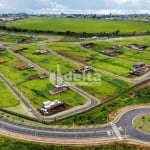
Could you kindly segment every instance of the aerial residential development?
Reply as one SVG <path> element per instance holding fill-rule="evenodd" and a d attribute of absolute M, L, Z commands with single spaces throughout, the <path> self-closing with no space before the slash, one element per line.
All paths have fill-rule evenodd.
<path fill-rule="evenodd" d="M 15 0 L 10 9 L 11 0 L 4 1 L 0 0 L 0 104 L 0 150 L 38 150 L 94 150 L 98 149 L 103 150 L 148 150 L 150 147 L 150 12 L 149 10 L 150 4 L 148 0 L 144 4 L 139 1 L 118 1 L 112 0 L 108 5 L 108 1 L 96 0 L 86 2 L 72 1 L 49 1 L 31 0 L 35 6 L 28 1 L 22 2 Z"/>

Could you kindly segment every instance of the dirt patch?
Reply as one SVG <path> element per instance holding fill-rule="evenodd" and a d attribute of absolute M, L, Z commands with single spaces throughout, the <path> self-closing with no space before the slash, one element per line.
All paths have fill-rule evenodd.
<path fill-rule="evenodd" d="M 113 57 L 120 55 L 124 52 L 120 51 L 120 48 L 123 48 L 119 45 L 113 45 L 111 48 L 105 51 L 101 52 L 103 54 L 108 56 Z"/>
<path fill-rule="evenodd" d="M 90 61 L 90 58 L 88 59 L 82 57 L 76 56 L 72 54 L 66 53 L 68 52 L 61 51 L 57 51 L 57 53 L 67 58 L 69 58 L 79 62 L 85 64 Z"/>
<path fill-rule="evenodd" d="M 82 45 L 83 47 L 88 49 L 93 47 L 95 44 L 96 43 L 86 43 Z"/>
<path fill-rule="evenodd" d="M 15 63 L 15 68 L 18 68 L 23 66 L 27 66 L 27 63 L 22 60 L 18 59 Z"/>
<path fill-rule="evenodd" d="M 18 41 L 17 42 L 17 43 L 22 44 L 30 43 L 37 39 L 36 37 L 32 36 L 28 37 L 25 37 L 21 39 Z"/>
<path fill-rule="evenodd" d="M 28 50 L 28 48 L 24 47 L 26 48 L 22 48 L 14 51 L 16 53 L 20 53 L 26 50 Z"/>
<path fill-rule="evenodd" d="M 130 44 L 132 45 L 128 45 L 127 47 L 137 51 L 143 51 L 147 48 L 149 47 L 147 46 L 146 46 L 135 44 Z"/>
<path fill-rule="evenodd" d="M 16 61 L 15 64 L 14 68 L 17 70 L 21 71 L 22 70 L 33 68 L 33 66 L 29 64 L 28 64 L 22 60 L 20 60 L 20 59 Z"/>

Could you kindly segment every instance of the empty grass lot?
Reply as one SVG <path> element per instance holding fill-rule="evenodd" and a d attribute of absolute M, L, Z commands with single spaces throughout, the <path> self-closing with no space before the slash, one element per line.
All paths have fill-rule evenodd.
<path fill-rule="evenodd" d="M 136 37 L 132 39 L 130 39 L 118 40 L 114 42 L 124 46 L 132 44 L 137 44 L 145 46 L 147 46 L 149 47 L 145 49 L 145 51 L 149 51 L 150 49 L 150 36 L 144 36 L 140 37 Z"/>
<path fill-rule="evenodd" d="M 124 46 L 118 50 L 122 51 L 122 54 L 117 56 L 116 57 L 116 58 L 120 58 L 126 61 L 131 61 L 131 63 L 142 62 L 147 63 L 145 64 L 150 64 L 150 50 L 149 52 L 150 47 L 149 40 L 150 42 L 150 37 L 146 36 L 148 37 L 137 38 L 128 40 L 124 40 L 108 42 L 98 42 L 93 45 L 90 49 L 92 50 L 101 53 L 99 52 L 105 51 L 112 47 L 112 45 L 118 44 Z M 137 44 L 145 46 L 147 46 L 147 47 L 144 51 L 140 52 L 137 51 L 130 48 L 127 48 L 128 44 L 129 45 L 131 44 Z"/>
<path fill-rule="evenodd" d="M 15 42 L 20 41 L 26 38 L 31 36 L 32 35 L 27 36 L 19 35 L 20 34 L 6 33 L 0 33 L 0 41 L 4 42 L 17 43 Z M 43 38 L 39 37 L 38 38 L 34 40 L 30 40 L 26 43 L 31 43 L 43 41 L 47 39 L 48 38 L 45 38 L 41 37 Z"/>
<path fill-rule="evenodd" d="M 101 99 L 101 102 L 104 102 L 113 97 L 117 95 L 123 91 L 127 89 L 133 85 L 131 84 L 126 82 L 118 79 L 116 78 L 111 77 L 101 73 L 96 72 L 92 75 L 95 76 L 97 75 L 101 77 L 101 80 L 100 81 L 92 82 L 87 82 L 87 85 L 85 84 L 86 85 L 82 84 L 84 85 L 77 84 L 77 86 L 78 86 L 82 89 L 93 95 L 98 98 Z"/>
<path fill-rule="evenodd" d="M 7 24 L 7 26 L 12 27 L 12 26 L 15 27 L 23 29 L 46 31 L 50 30 L 51 31 L 59 31 L 66 32 L 64 31 L 81 32 L 94 33 L 105 32 L 110 33 L 108 32 L 113 32 L 117 30 L 119 30 L 123 33 L 130 32 L 141 32 L 146 31 L 150 29 L 150 27 L 149 23 L 140 22 L 136 21 L 123 21 L 107 20 L 103 20 L 85 19 L 78 19 L 60 18 L 42 17 L 31 17 L 29 18 L 20 20 L 12 22 Z"/>
<path fill-rule="evenodd" d="M 71 107 L 72 107 L 84 104 L 86 101 L 86 99 L 81 96 L 73 91 L 69 90 L 67 92 L 53 96 L 48 94 L 48 90 L 52 89 L 54 88 L 48 79 L 44 79 L 42 80 L 38 79 L 34 80 L 29 80 L 29 77 L 32 75 L 39 74 L 39 72 L 34 69 L 29 69 L 21 71 L 14 69 L 15 64 L 18 59 L 7 52 L 1 52 L 0 54 L 6 57 L 7 57 L 8 61 L 3 64 L 0 64 L 0 71 L 9 79 L 11 83 L 19 89 L 34 107 L 38 108 L 43 104 L 41 103 L 48 100 L 52 100 L 59 99 L 63 101 Z"/>
<path fill-rule="evenodd" d="M 126 61 L 114 59 L 110 57 L 103 56 L 91 51 L 86 51 L 80 47 L 75 45 L 67 44 L 49 44 L 48 47 L 60 54 L 70 59 L 72 59 L 76 61 L 80 62 L 84 64 L 92 66 L 99 69 L 106 70 L 106 71 L 114 73 L 120 75 L 124 76 L 128 76 L 131 68 L 133 64 Z"/>
<path fill-rule="evenodd" d="M 0 80 L 0 107 L 6 108 L 9 107 L 14 107 L 18 105 L 19 105 L 19 100 L 17 100 L 17 99 L 13 94 L 4 83 Z"/>
<path fill-rule="evenodd" d="M 32 44 L 28 45 L 24 45 L 22 46 L 20 45 L 21 46 L 18 45 L 12 48 L 12 50 L 16 50 L 24 48 L 27 48 L 27 50 L 23 51 L 21 54 L 33 61 L 35 63 L 42 67 L 51 72 L 56 72 L 57 70 L 57 65 L 60 65 L 61 73 L 64 74 L 70 71 L 76 69 L 74 68 L 78 67 L 78 65 L 71 63 L 68 61 L 62 60 L 62 59 L 51 54 L 50 53 L 42 55 L 34 55 L 33 53 L 37 51 L 38 50 L 43 50 L 42 48 L 36 45 Z"/>
<path fill-rule="evenodd" d="M 117 93 L 122 91 L 130 87 L 132 85 L 130 84 L 115 78 L 109 77 L 103 74 L 98 73 L 94 73 L 101 76 L 101 80 L 99 84 L 95 86 L 94 86 L 90 84 L 92 82 L 88 82 L 81 79 L 81 82 L 78 83 L 74 82 L 72 83 L 75 84 L 82 89 L 93 95 L 98 98 L 102 100 L 105 100 L 111 97 L 112 96 L 117 94 Z M 25 56 L 29 58 L 32 57 L 32 60 L 36 63 L 42 66 L 43 68 L 48 69 L 47 66 L 51 66 L 52 64 L 52 63 L 44 61 L 46 63 L 42 63 L 38 61 L 41 60 L 46 60 L 44 59 L 52 57 L 50 60 L 50 61 L 54 59 L 53 58 L 54 57 L 55 58 L 55 56 L 49 54 L 43 55 L 32 55 L 33 51 L 34 53 L 36 49 L 38 49 L 39 48 L 35 46 L 33 47 L 30 45 L 28 50 L 24 51 L 22 54 Z M 68 69 L 68 71 L 72 71 L 74 69 L 71 63 L 69 63 L 68 65 L 67 63 Z M 83 59 L 85 56 L 83 50 L 82 53 L 77 53 L 80 58 L 81 55 Z M 64 70 L 61 68 L 65 67 L 65 65 L 64 63 L 61 63 L 60 68 L 62 72 Z M 82 82 L 85 85 L 81 85 Z M 55 59 L 55 64 L 57 62 Z M 73 46 L 72 46 L 73 48 L 75 47 Z M 15 49 L 17 48 L 12 48 Z M 88 53 L 87 56 L 89 55 Z M 61 61 L 63 62 L 63 60 Z M 109 91 L 108 89 L 109 87 Z"/>
<path fill-rule="evenodd" d="M 0 34 L 0 41 L 7 42 L 15 42 L 24 38 L 24 36 L 11 34 L 1 33 Z"/>
<path fill-rule="evenodd" d="M 123 46 L 126 46 L 132 44 L 136 44 L 144 46 L 148 46 L 147 47 L 144 51 L 145 52 L 150 52 L 150 36 L 143 36 L 141 37 L 137 37 L 132 39 L 128 39 L 120 40 L 115 41 L 115 43 L 119 44 Z"/>

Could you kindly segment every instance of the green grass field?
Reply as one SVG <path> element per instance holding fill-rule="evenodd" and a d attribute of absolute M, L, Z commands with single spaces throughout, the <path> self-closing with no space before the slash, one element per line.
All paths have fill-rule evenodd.
<path fill-rule="evenodd" d="M 132 39 L 128 39 L 120 40 L 115 41 L 115 43 L 119 44 L 123 46 L 126 46 L 132 44 L 136 44 L 144 46 L 148 46 L 147 47 L 144 51 L 145 52 L 150 52 L 150 36 L 143 36 L 141 37 L 137 37 Z"/>
<path fill-rule="evenodd" d="M 126 82 L 113 77 L 111 77 L 101 73 L 96 72 L 92 74 L 94 75 L 92 76 L 96 76 L 97 75 L 101 77 L 101 80 L 99 81 L 94 82 L 90 82 L 90 81 L 85 83 L 85 85 L 83 82 L 83 85 L 76 83 L 78 87 L 79 87 L 84 90 L 96 97 L 102 100 L 100 101 L 103 102 L 104 102 L 117 95 L 123 91 L 127 89 L 133 85 L 131 84 Z"/>
<path fill-rule="evenodd" d="M 18 105 L 19 105 L 19 101 L 8 88 L 0 79 L 0 107 L 6 108 L 9 107 L 14 107 Z"/>
<path fill-rule="evenodd" d="M 14 69 L 15 63 L 18 59 L 7 52 L 1 52 L 0 54 L 6 57 L 8 61 L 3 64 L 0 65 L 0 70 L 14 85 L 15 86 L 22 92 L 32 105 L 38 108 L 43 104 L 41 103 L 48 100 L 52 100 L 59 99 L 63 101 L 71 107 L 82 105 L 86 102 L 86 99 L 74 92 L 70 90 L 67 91 L 67 92 L 53 96 L 48 94 L 48 90 L 55 88 L 53 86 L 48 79 L 44 79 L 42 80 L 38 79 L 34 80 L 29 80 L 29 77 L 32 75 L 39 74 L 39 72 L 34 69 L 30 69 L 22 71 L 17 71 L 19 70 Z"/>
<path fill-rule="evenodd" d="M 116 40 L 115 42 L 118 44 L 125 46 L 131 44 L 137 44 L 150 47 L 150 36 L 143 36 L 141 37 L 135 37 L 130 39 Z M 146 50 L 147 51 L 149 48 L 146 49 Z"/>
<path fill-rule="evenodd" d="M 73 84 L 75 84 L 82 89 L 93 95 L 101 100 L 105 100 L 118 93 L 130 87 L 131 86 L 130 84 L 115 78 L 109 77 L 103 74 L 97 73 L 94 74 L 98 74 L 101 78 L 101 80 L 99 84 L 94 86 L 90 84 L 93 82 L 90 82 L 84 80 L 84 79 L 79 82 L 73 82 Z M 39 47 L 34 45 L 29 45 L 26 47 L 30 48 L 22 53 L 22 54 L 30 59 L 37 64 L 50 71 L 56 71 L 57 63 L 60 64 L 60 71 L 63 73 L 61 74 L 69 72 L 78 67 L 76 66 L 75 68 L 73 63 L 66 63 L 67 61 L 62 60 L 51 54 L 41 55 L 32 55 L 33 51 L 34 53 L 36 49 L 39 49 Z M 75 47 L 74 45 L 70 45 L 68 48 L 69 51 L 71 46 L 75 53 L 72 54 L 72 57 L 76 56 L 75 57 L 81 60 L 80 58 L 86 59 L 86 57 L 90 56 L 89 54 L 85 55 L 85 52 L 80 49 L 79 48 L 79 52 L 75 50 L 79 47 Z M 19 49 L 19 46 L 15 47 L 14 46 L 13 50 Z M 76 54 L 77 56 L 73 55 Z M 60 59 L 61 60 L 61 64 L 60 61 Z M 54 69 L 54 70 L 51 69 L 55 68 Z M 44 61 L 47 60 L 49 61 Z M 28 89 L 30 86 L 27 88 Z M 108 89 L 109 87 L 109 91 Z"/>
<path fill-rule="evenodd" d="M 16 35 L 8 34 L 0 33 L 0 41 L 7 42 L 15 42 L 24 38 L 24 36 Z"/>
<path fill-rule="evenodd" d="M 133 21 L 121 21 L 105 20 L 101 20 L 83 19 L 76 19 L 58 18 L 39 17 L 31 17 L 29 18 L 20 20 L 13 22 L 7 24 L 8 27 L 12 26 L 23 29 L 39 30 L 44 31 L 49 31 L 47 30 L 54 31 L 59 31 L 66 32 L 64 31 L 83 32 L 91 33 L 108 32 L 116 32 L 114 31 L 119 30 L 123 33 L 130 32 L 141 32 L 145 31 L 150 30 L 150 24 L 148 23 Z"/>
<path fill-rule="evenodd" d="M 28 37 L 30 37 L 30 34 L 29 36 L 25 36 L 17 34 L 10 33 L 12 34 L 8 33 L 0 33 L 0 41 L 5 42 L 17 43 L 17 41 L 20 41 Z M 38 38 L 33 40 L 30 40 L 26 43 L 34 43 L 46 40 L 48 38 L 45 38 L 41 37 L 43 38 L 39 37 Z"/>
<path fill-rule="evenodd" d="M 144 36 L 146 37 L 142 37 L 133 39 L 128 39 L 116 41 L 106 42 L 100 41 L 102 42 L 96 42 L 90 49 L 99 53 L 103 51 L 105 51 L 112 47 L 113 45 L 118 44 L 123 46 L 123 48 L 118 49 L 123 53 L 120 55 L 116 56 L 116 58 L 120 58 L 126 61 L 130 61 L 134 63 L 139 62 L 143 62 L 147 64 L 150 64 L 150 37 L 148 36 Z M 128 44 L 129 45 L 131 44 L 138 44 L 143 46 L 147 46 L 147 47 L 144 51 L 140 52 L 137 51 L 130 48 L 127 48 Z M 119 62 L 119 59 L 118 60 Z"/>
<path fill-rule="evenodd" d="M 133 64 L 134 63 L 129 63 L 128 61 L 124 60 L 114 59 L 110 57 L 103 56 L 91 51 L 86 51 L 80 47 L 76 45 L 70 44 L 48 44 L 48 47 L 55 51 L 61 55 L 62 55 L 70 59 L 72 59 L 76 61 L 80 62 L 84 64 L 92 66 L 96 68 L 104 70 L 120 75 L 124 76 L 128 76 L 131 68 Z"/>
<path fill-rule="evenodd" d="M 12 50 L 17 50 L 23 48 L 27 48 L 27 50 L 21 53 L 23 54 L 23 55 L 31 60 L 42 67 L 43 67 L 47 70 L 51 72 L 56 72 L 57 70 L 57 65 L 60 65 L 61 73 L 64 74 L 70 71 L 75 69 L 75 68 L 79 66 L 72 63 L 68 62 L 70 61 L 62 60 L 62 59 L 55 56 L 49 53 L 50 54 L 40 55 L 34 55 L 32 54 L 38 50 L 42 50 L 42 48 L 36 45 L 32 44 L 29 45 L 18 45 L 12 48 Z"/>
<path fill-rule="evenodd" d="M 144 132 L 150 133 L 150 114 L 148 115 L 142 115 L 138 117 L 134 120 L 134 124 L 136 128 Z"/>

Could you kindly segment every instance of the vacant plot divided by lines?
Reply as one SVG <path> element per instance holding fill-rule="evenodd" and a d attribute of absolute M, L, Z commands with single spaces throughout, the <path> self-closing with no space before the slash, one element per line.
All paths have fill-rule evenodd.
<path fill-rule="evenodd" d="M 94 86 L 92 85 L 91 87 L 90 82 L 88 82 L 83 80 L 80 82 L 84 82 L 85 83 L 83 86 L 73 81 L 71 81 L 75 84 L 77 84 L 77 86 L 87 92 L 100 99 L 104 99 L 105 100 L 112 96 L 116 95 L 117 93 L 122 91 L 130 87 L 132 85 L 127 82 L 120 80 L 114 77 L 110 77 L 106 75 L 101 73 L 96 72 L 92 75 L 97 75 L 101 76 L 101 82 Z M 62 74 L 66 69 L 66 73 L 70 71 L 72 72 L 75 68 L 74 65 L 79 66 L 70 62 L 68 63 L 70 64 L 64 63 L 68 61 L 66 58 L 66 60 L 62 59 L 61 58 L 50 53 L 49 54 L 41 55 L 33 55 L 34 51 L 35 52 L 34 48 L 30 47 L 27 50 L 21 53 L 24 56 L 30 59 L 35 63 L 39 65 L 45 69 L 52 69 L 52 68 L 56 69 L 57 65 L 57 63 L 60 64 L 60 70 Z M 72 57 L 77 54 L 77 58 L 81 56 L 86 59 L 85 57 L 89 55 L 88 52 L 86 56 L 84 56 L 85 52 L 79 47 L 72 45 L 64 47 L 60 45 L 60 50 L 63 49 L 68 48 L 69 53 L 70 52 L 73 52 Z M 27 45 L 19 47 L 19 46 L 13 48 L 13 50 L 14 50 L 26 47 L 26 46 Z M 61 59 L 62 62 L 63 63 L 59 63 Z M 48 61 L 47 62 L 43 60 L 47 60 L 48 58 Z M 68 58 L 71 58 L 71 54 L 70 57 Z M 51 61 L 54 60 L 55 58 L 55 61 Z M 86 87 L 85 85 L 86 83 Z M 108 89 L 109 87 L 109 91 Z M 63 53 L 63 50 L 62 51 Z M 69 67 L 70 66 L 72 67 Z M 92 81 L 92 78 L 91 79 Z"/>
<path fill-rule="evenodd" d="M 115 74 L 127 77 L 129 74 L 131 68 L 133 64 L 126 61 L 117 59 L 112 59 L 114 58 L 99 55 L 91 51 L 86 51 L 80 47 L 75 45 L 65 44 L 49 44 L 48 47 L 55 51 L 59 54 L 68 58 L 79 62 L 84 64 L 89 65 L 96 68 L 108 71 L 109 72 L 115 73 Z"/>
<path fill-rule="evenodd" d="M 40 74 L 41 73 L 33 68 L 20 71 L 15 68 L 17 64 L 17 68 L 18 66 L 18 61 L 20 62 L 19 65 L 21 65 L 22 61 L 19 61 L 18 58 L 12 55 L 6 51 L 7 52 L 3 52 L 3 57 L 4 55 L 7 59 L 9 61 L 5 63 L 0 65 L 0 70 L 10 81 L 13 85 L 19 89 L 21 93 L 25 95 L 25 96 L 34 107 L 38 108 L 43 104 L 41 103 L 47 100 L 49 100 L 61 99 L 70 107 L 72 107 L 85 104 L 87 102 L 85 98 L 81 96 L 77 93 L 71 90 L 66 91 L 66 93 L 62 93 L 57 95 L 50 95 L 48 92 L 49 90 L 54 88 L 54 86 L 50 83 L 49 79 L 34 79 L 30 80 L 30 78 L 31 76 Z"/>
<path fill-rule="evenodd" d="M 9 107 L 13 107 L 19 105 L 19 100 L 17 100 L 17 98 L 13 94 L 4 83 L 1 79 L 0 77 L 0 107 L 6 108 Z"/>

